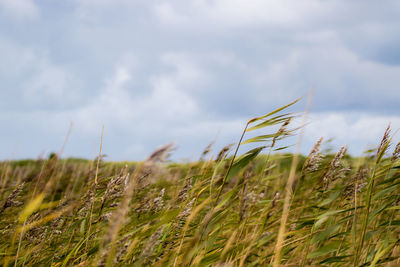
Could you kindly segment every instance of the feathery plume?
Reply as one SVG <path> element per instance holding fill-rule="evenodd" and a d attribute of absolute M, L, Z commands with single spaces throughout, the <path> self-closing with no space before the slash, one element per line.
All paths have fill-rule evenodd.
<path fill-rule="evenodd" d="M 400 142 L 398 143 L 397 144 L 393 152 L 392 157 L 392 161 L 395 161 L 400 158 Z"/>
<path fill-rule="evenodd" d="M 170 156 L 170 152 L 174 150 L 175 149 L 174 145 L 175 146 L 173 142 L 172 142 L 158 148 L 146 159 L 146 163 L 150 164 L 158 162 L 162 162 L 166 161 L 169 157 Z"/>
<path fill-rule="evenodd" d="M 347 149 L 346 145 L 343 145 L 332 160 L 330 164 L 330 168 L 329 169 L 326 173 L 323 178 L 323 181 L 326 185 L 325 189 L 327 189 L 329 185 L 332 181 L 337 179 L 343 175 L 343 173 L 347 171 L 349 169 L 344 168 L 341 163 L 341 161 Z"/>
<path fill-rule="evenodd" d="M 389 145 L 391 129 L 390 128 L 390 124 L 389 124 L 386 129 L 383 136 L 379 146 L 377 150 L 377 155 L 379 155 L 384 151 L 382 150 L 386 150 Z"/>
<path fill-rule="evenodd" d="M 127 215 L 130 207 L 130 203 L 132 199 L 134 192 L 137 188 L 138 182 L 141 179 L 140 176 L 145 176 L 149 175 L 148 171 L 143 174 L 143 169 L 146 165 L 151 167 L 154 163 L 161 162 L 165 161 L 169 156 L 170 152 L 173 148 L 173 142 L 159 148 L 150 155 L 144 163 L 144 165 L 139 166 L 135 173 L 133 175 L 129 175 L 128 181 L 121 201 L 119 204 L 117 209 L 113 212 L 110 223 L 109 228 L 103 240 L 103 247 L 101 253 L 100 251 L 101 260 L 104 260 L 107 256 L 110 261 L 110 255 L 108 254 L 110 247 L 112 248 L 115 244 L 119 231 L 126 220 Z"/>
<path fill-rule="evenodd" d="M 182 222 L 183 221 L 185 220 L 187 216 L 189 216 L 192 210 L 194 202 L 195 202 L 196 198 L 193 198 L 190 202 L 186 204 L 185 209 L 177 216 L 177 220 Z"/>
<path fill-rule="evenodd" d="M 108 199 L 112 199 L 113 200 L 118 198 L 122 196 L 128 182 L 129 177 L 129 173 L 126 173 L 128 165 L 124 165 L 126 166 L 121 170 L 119 175 L 112 178 L 111 179 L 107 185 L 106 191 L 102 197 L 102 202 L 100 207 L 99 216 L 98 216 L 100 219 L 105 204 Z M 115 206 L 115 203 L 110 204 L 110 205 L 114 204 Z"/>
<path fill-rule="evenodd" d="M 23 182 L 15 188 L 12 192 L 7 198 L 0 210 L 0 213 L 2 213 L 5 209 L 9 207 L 18 206 L 22 204 L 22 202 L 18 201 L 16 201 L 16 199 L 21 191 L 22 191 L 24 184 L 24 182 Z"/>
<path fill-rule="evenodd" d="M 164 202 L 163 197 L 165 193 L 165 188 L 163 188 L 160 192 L 158 196 L 153 200 L 153 204 L 151 210 L 154 211 L 160 211 L 164 206 Z"/>
<path fill-rule="evenodd" d="M 285 133 L 286 129 L 290 122 L 292 118 L 290 116 L 282 125 L 279 129 L 278 131 L 273 138 L 273 140 L 271 146 L 271 147 L 275 147 L 274 146 L 277 140 L 279 140 L 279 139 L 281 135 L 285 135 Z M 286 133 L 287 135 L 287 132 Z"/>
<path fill-rule="evenodd" d="M 216 159 L 216 162 L 218 162 L 225 158 L 225 157 L 230 150 L 231 148 L 234 144 L 229 144 L 222 148 L 218 155 Z"/>
<path fill-rule="evenodd" d="M 188 198 L 189 194 L 188 193 L 192 187 L 192 180 L 191 178 L 187 180 L 184 187 L 182 189 L 178 194 L 178 202 L 180 202 L 184 201 Z"/>
<path fill-rule="evenodd" d="M 332 169 L 336 169 L 340 167 L 341 166 L 340 162 L 344 155 L 347 150 L 347 149 L 346 145 L 343 145 L 340 150 L 339 150 L 334 158 L 331 163 Z"/>
<path fill-rule="evenodd" d="M 129 247 L 132 242 L 132 238 L 133 234 L 129 234 L 125 236 L 120 240 L 119 239 L 118 244 L 117 251 L 115 259 L 114 264 L 117 265 L 117 263 L 122 262 L 124 259 L 124 257 Z"/>
<path fill-rule="evenodd" d="M 367 184 L 366 179 L 367 181 L 368 172 L 368 168 L 364 166 L 360 168 L 354 176 L 350 179 L 349 180 L 342 194 L 349 200 L 353 198 L 355 190 L 358 193 L 360 193 Z"/>
<path fill-rule="evenodd" d="M 268 214 L 267 213 L 266 222 L 272 215 L 273 209 L 275 208 L 276 204 L 276 203 L 280 198 L 280 193 L 278 190 L 274 195 L 274 197 L 271 203 Z"/>
<path fill-rule="evenodd" d="M 212 148 L 213 144 L 214 146 L 215 141 L 214 141 L 210 143 L 204 150 L 201 155 L 200 160 L 203 160 L 205 157 L 207 155 L 211 152 Z"/>
<path fill-rule="evenodd" d="M 162 226 L 154 233 L 153 233 L 146 244 L 141 256 L 143 258 L 144 262 L 144 263 L 148 263 L 149 259 L 149 258 L 152 254 L 155 248 L 159 245 L 160 241 L 160 236 L 161 238 L 164 228 L 164 226 Z"/>
<path fill-rule="evenodd" d="M 321 137 L 314 145 L 307 158 L 303 166 L 303 170 L 306 172 L 311 172 L 317 170 L 323 157 L 324 156 L 320 153 L 320 149 L 323 139 L 323 137 Z"/>

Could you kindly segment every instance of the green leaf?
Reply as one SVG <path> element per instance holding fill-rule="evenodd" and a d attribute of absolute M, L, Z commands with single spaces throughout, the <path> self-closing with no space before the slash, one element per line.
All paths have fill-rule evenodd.
<path fill-rule="evenodd" d="M 299 98 L 292 102 L 273 111 L 263 116 L 251 119 L 249 122 L 249 124 L 266 118 L 287 108 L 288 107 L 296 103 L 301 99 Z"/>
<path fill-rule="evenodd" d="M 332 252 L 338 251 L 337 250 L 340 245 L 340 242 L 334 242 L 322 247 L 311 253 L 306 257 L 309 258 L 314 258 L 318 257 L 323 256 Z"/>
<path fill-rule="evenodd" d="M 75 253 L 76 256 L 76 252 L 79 251 L 80 248 L 83 244 L 85 240 L 85 238 L 82 238 L 68 254 L 66 258 L 65 258 L 63 262 L 62 267 L 65 267 L 66 266 L 68 262 Z"/>
<path fill-rule="evenodd" d="M 286 146 L 274 149 L 273 151 L 278 151 L 283 150 L 292 146 L 291 144 L 290 146 Z"/>
<path fill-rule="evenodd" d="M 231 178 L 235 176 L 255 158 L 265 147 L 266 146 L 262 146 L 251 150 L 246 153 L 238 158 L 234 163 L 230 171 L 227 179 L 229 180 Z"/>
<path fill-rule="evenodd" d="M 220 170 L 222 170 L 222 166 L 223 167 L 225 163 L 224 160 L 220 160 L 222 161 L 219 161 L 217 165 L 215 166 L 210 182 L 210 195 L 212 191 L 212 188 L 215 178 Z"/>
<path fill-rule="evenodd" d="M 329 257 L 319 262 L 320 264 L 329 263 L 341 262 L 345 262 L 344 259 L 353 256 L 351 255 L 345 255 L 343 256 L 337 256 Z"/>
<path fill-rule="evenodd" d="M 216 207 L 217 210 L 223 207 L 232 197 L 237 195 L 237 190 L 232 190 L 228 192 L 224 195 L 223 195 L 222 199 L 218 204 Z"/>
<path fill-rule="evenodd" d="M 384 246 L 380 246 L 370 266 L 372 267 L 376 265 L 379 260 L 390 250 L 396 245 L 396 243 L 392 243 L 392 244 L 384 248 L 382 247 Z"/>
<path fill-rule="evenodd" d="M 336 224 L 329 227 L 325 230 L 321 232 L 314 236 L 311 242 L 312 244 L 318 242 L 323 241 L 330 237 L 335 233 L 341 228 L 341 224 Z"/>
<path fill-rule="evenodd" d="M 315 228 L 317 229 L 331 216 L 341 212 L 345 210 L 332 210 L 334 211 L 329 211 L 324 213 L 317 217 L 318 220 L 317 221 L 315 224 Z"/>
<path fill-rule="evenodd" d="M 389 226 L 387 225 L 395 226 L 399 226 L 400 224 L 400 220 L 394 220 L 386 222 L 385 222 L 380 225 L 381 226 Z"/>
<path fill-rule="evenodd" d="M 268 120 L 266 120 L 252 127 L 247 129 L 246 132 L 252 131 L 255 130 L 269 126 L 278 124 L 279 123 L 284 122 L 293 116 L 288 116 L 292 114 L 290 113 L 286 113 L 272 118 Z"/>
<path fill-rule="evenodd" d="M 386 205 L 379 206 L 377 207 L 371 212 L 370 213 L 368 217 L 368 221 L 374 220 L 373 219 L 387 208 L 390 204 L 386 204 Z"/>
<path fill-rule="evenodd" d="M 322 207 L 329 204 L 333 201 L 339 196 L 341 192 L 339 191 L 335 191 L 337 192 L 332 193 L 328 198 L 324 200 L 319 204 L 318 203 L 318 207 Z"/>
<path fill-rule="evenodd" d="M 379 163 L 384 155 L 388 147 L 389 147 L 390 141 L 388 141 L 382 148 L 380 152 L 377 157 L 376 162 L 377 163 Z"/>
<path fill-rule="evenodd" d="M 389 197 L 391 192 L 392 192 L 398 188 L 398 184 L 396 184 L 391 186 L 390 186 L 380 191 L 373 195 L 372 200 L 373 201 L 381 198 L 388 197 Z"/>
<path fill-rule="evenodd" d="M 269 134 L 267 135 L 262 135 L 254 137 L 244 141 L 244 142 L 240 143 L 243 144 L 258 142 L 264 142 L 269 140 L 270 139 L 274 138 L 277 135 L 275 134 Z"/>
<path fill-rule="evenodd" d="M 220 252 L 218 251 L 213 251 L 209 253 L 208 253 L 201 259 L 201 263 L 200 266 L 210 266 L 214 263 L 217 262 L 220 256 Z"/>

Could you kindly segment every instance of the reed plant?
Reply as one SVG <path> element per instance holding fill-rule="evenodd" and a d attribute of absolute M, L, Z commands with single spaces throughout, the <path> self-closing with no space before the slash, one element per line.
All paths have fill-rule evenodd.
<path fill-rule="evenodd" d="M 212 152 L 215 141 L 207 146 L 197 162 L 179 163 L 168 161 L 168 157 L 174 148 L 173 144 L 168 144 L 156 150 L 142 162 L 107 162 L 102 158 L 100 145 L 99 156 L 94 160 L 62 158 L 60 154 L 46 159 L 0 162 L 0 262 L 4 266 L 400 266 L 399 228 L 400 222 L 400 143 L 390 149 L 394 139 L 388 126 L 376 148 L 359 157 L 350 156 L 345 145 L 336 154 L 323 154 L 324 138 L 320 138 L 307 156 L 284 152 L 291 148 L 288 137 L 298 135 L 302 128 L 297 122 L 301 114 L 289 112 L 289 108 L 296 105 L 297 100 L 264 115 L 248 120 L 238 138 L 238 143 L 224 147 L 221 151 Z"/>

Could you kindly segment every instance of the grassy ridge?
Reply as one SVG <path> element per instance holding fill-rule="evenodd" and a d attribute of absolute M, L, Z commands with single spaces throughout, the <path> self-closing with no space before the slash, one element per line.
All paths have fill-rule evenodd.
<path fill-rule="evenodd" d="M 323 140 L 319 140 L 307 157 L 290 154 L 280 154 L 280 140 L 296 133 L 298 128 L 292 126 L 292 120 L 297 115 L 284 112 L 293 102 L 266 115 L 248 120 L 237 146 L 224 148 L 215 159 L 208 158 L 209 146 L 198 162 L 184 164 L 164 163 L 172 148 L 170 144 L 158 149 L 143 162 L 131 163 L 112 163 L 99 160 L 60 159 L 55 155 L 46 160 L 5 162 L 0 163 L 1 188 L 0 193 L 0 261 L 6 266 L 70 266 L 74 265 L 87 266 L 269 266 L 400 266 L 399 236 L 400 215 L 400 144 L 390 150 L 391 137 L 389 126 L 376 148 L 364 157 L 352 158 L 346 155 L 346 146 L 335 154 L 324 155 L 321 151 Z M 251 145 L 244 155 L 237 155 L 238 148 Z M 256 133 L 249 138 L 249 132 Z"/>

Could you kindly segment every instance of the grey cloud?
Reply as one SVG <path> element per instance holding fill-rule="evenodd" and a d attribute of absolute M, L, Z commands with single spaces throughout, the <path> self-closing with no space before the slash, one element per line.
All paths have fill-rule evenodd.
<path fill-rule="evenodd" d="M 0 12 L 9 17 L 10 19 L 19 21 L 28 20 L 34 19 L 38 17 L 40 13 L 39 9 L 33 0 L 20 0 L 16 1 L 12 0 L 2 0 L 0 3 Z"/>
<path fill-rule="evenodd" d="M 17 21 L 8 17 L 0 17 L 0 58 L 1 99 L 0 120 L 6 128 L 6 140 L 0 142 L 6 149 L 1 156 L 6 157 L 12 149 L 10 145 L 15 139 L 22 140 L 22 147 L 16 156 L 33 156 L 43 149 L 55 149 L 65 134 L 70 120 L 76 124 L 66 154 L 90 157 L 104 123 L 106 129 L 105 148 L 113 159 L 140 159 L 160 144 L 175 140 L 180 147 L 178 157 L 190 156 L 200 152 L 219 131 L 221 145 L 236 141 L 237 132 L 248 118 L 262 114 L 307 93 L 312 86 L 316 88 L 312 109 L 313 113 L 332 114 L 330 122 L 350 124 L 342 118 L 353 112 L 352 120 L 366 125 L 365 113 L 378 117 L 370 122 L 383 125 L 386 119 L 400 116 L 398 107 L 400 74 L 397 49 L 399 19 L 395 11 L 400 5 L 395 1 L 389 1 L 385 5 L 371 1 L 306 1 L 301 3 L 293 1 L 253 1 L 244 7 L 241 1 L 161 1 L 95 0 L 71 1 L 61 3 L 35 2 L 39 15 L 30 21 Z M 335 126 L 323 124 L 326 133 Z M 364 130 L 365 126 L 350 129 L 355 132 Z M 304 110 L 304 102 L 295 109 Z M 356 143 L 357 152 L 362 144 Z M 31 135 L 23 134 L 25 128 Z"/>

